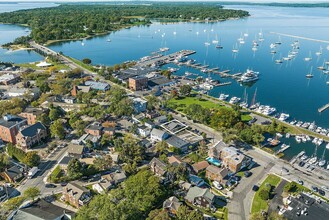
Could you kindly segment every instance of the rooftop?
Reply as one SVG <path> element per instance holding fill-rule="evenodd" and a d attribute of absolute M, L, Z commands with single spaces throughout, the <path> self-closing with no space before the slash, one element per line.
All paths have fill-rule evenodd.
<path fill-rule="evenodd" d="M 149 79 L 148 85 L 151 87 L 158 86 L 167 85 L 165 84 L 173 83 L 173 81 L 163 76 L 159 76 Z"/>
<path fill-rule="evenodd" d="M 38 122 L 34 124 L 23 128 L 20 132 L 22 135 L 22 136 L 27 137 L 32 137 L 36 136 L 40 129 L 41 130 L 46 130 L 45 126 L 40 122 Z"/>
<path fill-rule="evenodd" d="M 26 121 L 26 119 L 22 117 L 14 115 L 5 115 L 4 117 L 0 119 L 0 126 L 6 127 L 9 128 L 17 124 L 23 122 L 21 121 Z"/>
<path fill-rule="evenodd" d="M 204 160 L 204 161 L 199 162 L 192 165 L 193 169 L 196 171 L 200 171 L 206 169 L 209 165 L 209 163 L 208 162 Z"/>
<path fill-rule="evenodd" d="M 67 152 L 70 154 L 80 154 L 80 156 L 83 152 L 84 146 L 82 145 L 73 144 L 69 144 Z"/>
<path fill-rule="evenodd" d="M 71 211 L 52 204 L 53 203 L 49 203 L 42 199 L 41 199 L 27 207 L 21 208 L 14 214 L 12 219 L 15 220 L 43 220 L 58 219 L 67 220 L 72 218 L 76 214 Z M 62 217 L 65 213 L 66 217 Z"/>
<path fill-rule="evenodd" d="M 4 82 L 17 78 L 18 76 L 14 74 L 6 73 L 8 74 L 1 75 L 0 78 L 0 83 L 3 82 Z"/>
<path fill-rule="evenodd" d="M 205 189 L 195 186 L 190 188 L 186 196 L 186 199 L 189 201 L 193 201 L 195 197 L 203 197 L 212 201 L 213 201 L 214 197 L 215 197 L 214 194 L 211 193 L 208 188 L 205 188 Z"/>
<path fill-rule="evenodd" d="M 172 136 L 165 140 L 169 145 L 174 147 L 177 148 L 181 149 L 187 147 L 190 143 L 174 135 L 172 135 Z"/>
<path fill-rule="evenodd" d="M 99 90 L 103 90 L 103 91 L 108 89 L 109 85 L 108 83 L 102 82 L 91 81 L 87 81 L 86 80 L 85 85 L 90 86 L 91 86 L 92 89 Z"/>

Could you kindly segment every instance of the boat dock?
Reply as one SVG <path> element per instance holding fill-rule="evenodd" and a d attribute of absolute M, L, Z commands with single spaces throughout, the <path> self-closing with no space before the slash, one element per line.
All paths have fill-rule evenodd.
<path fill-rule="evenodd" d="M 277 154 L 282 153 L 286 150 L 290 148 L 290 145 L 285 145 L 285 146 L 279 149 L 276 153 Z"/>
<path fill-rule="evenodd" d="M 143 61 L 139 61 L 136 65 L 141 67 L 146 66 L 150 66 L 150 65 L 158 63 L 163 65 L 172 62 L 178 57 L 182 57 L 191 55 L 196 53 L 196 51 L 192 50 L 182 50 L 180 51 L 166 55 L 159 55 L 151 57 L 150 58 L 150 59 Z"/>
<path fill-rule="evenodd" d="M 229 85 L 233 82 L 223 82 L 225 83 L 221 83 L 214 85 L 217 86 L 224 86 Z"/>
<path fill-rule="evenodd" d="M 328 109 L 329 107 L 329 103 L 325 105 L 318 109 L 319 114 L 320 113 Z"/>

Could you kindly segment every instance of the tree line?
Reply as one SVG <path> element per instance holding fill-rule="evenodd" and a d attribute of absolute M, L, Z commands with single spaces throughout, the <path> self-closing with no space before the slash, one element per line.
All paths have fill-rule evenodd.
<path fill-rule="evenodd" d="M 168 19 L 201 20 L 209 19 L 210 20 L 221 20 L 231 18 L 238 18 L 248 16 L 248 12 L 240 10 L 223 9 L 222 7 L 216 4 L 163 4 L 141 5 L 61 5 L 57 7 L 32 9 L 4 13 L 0 14 L 0 23 L 8 23 L 28 25 L 32 29 L 30 38 L 39 43 L 44 43 L 50 40 L 79 39 L 101 33 L 118 30 L 122 28 L 137 25 L 145 25 L 150 24 L 150 19 Z M 25 38 L 20 40 L 27 40 Z"/>

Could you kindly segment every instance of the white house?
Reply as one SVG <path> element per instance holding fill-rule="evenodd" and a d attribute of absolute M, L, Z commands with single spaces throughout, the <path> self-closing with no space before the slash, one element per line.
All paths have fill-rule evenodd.
<path fill-rule="evenodd" d="M 154 128 L 153 128 L 151 132 L 151 141 L 155 142 L 156 141 L 162 141 L 169 137 L 168 133 L 167 133 L 164 131 Z"/>
<path fill-rule="evenodd" d="M 151 129 L 145 126 L 141 126 L 139 127 L 138 128 L 138 134 L 143 137 L 146 137 L 150 135 L 151 131 Z"/>

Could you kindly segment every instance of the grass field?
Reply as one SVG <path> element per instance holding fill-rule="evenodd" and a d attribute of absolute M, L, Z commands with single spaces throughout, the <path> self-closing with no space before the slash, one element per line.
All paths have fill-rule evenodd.
<path fill-rule="evenodd" d="M 262 210 L 268 211 L 268 202 L 263 200 L 259 197 L 259 193 L 261 190 L 265 188 L 265 186 L 267 183 L 275 187 L 280 183 L 281 179 L 280 177 L 276 176 L 277 175 L 270 174 L 264 181 L 261 185 L 259 189 L 255 194 L 252 205 L 251 213 L 254 213 L 259 212 Z"/>
<path fill-rule="evenodd" d="M 201 99 L 197 97 L 183 97 L 185 98 L 172 99 L 168 102 L 173 105 L 177 106 L 177 110 L 182 111 L 180 110 L 184 110 L 187 107 L 192 104 L 198 104 L 205 108 L 214 109 L 218 109 L 224 107 L 219 104 L 217 104 L 211 101 L 205 99 Z"/>

